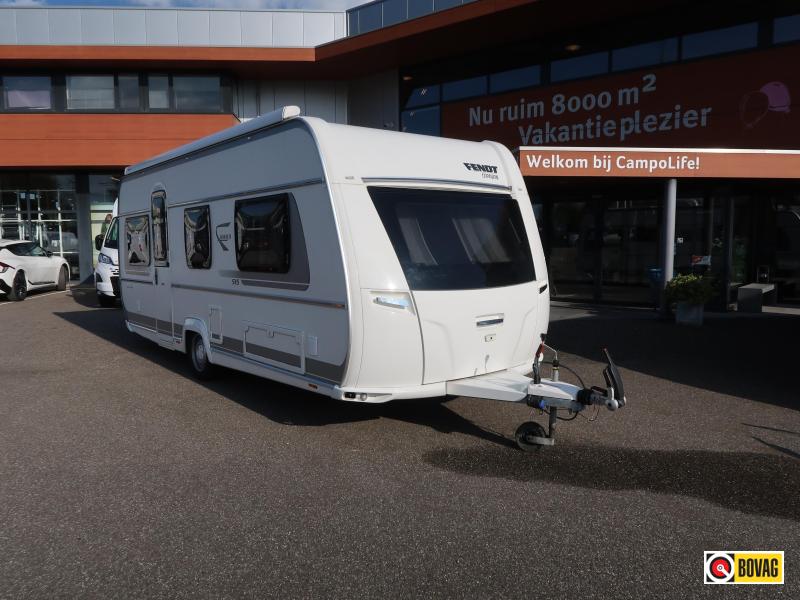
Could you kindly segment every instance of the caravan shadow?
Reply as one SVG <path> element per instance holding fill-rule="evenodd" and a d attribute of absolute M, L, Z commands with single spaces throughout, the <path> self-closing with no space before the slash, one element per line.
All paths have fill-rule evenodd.
<path fill-rule="evenodd" d="M 539 481 L 598 490 L 639 490 L 697 498 L 729 509 L 757 515 L 800 521 L 800 503 L 796 502 L 797 491 L 800 487 L 800 463 L 794 458 L 779 455 L 748 453 L 726 453 L 698 450 L 651 450 L 566 444 L 557 452 L 539 452 L 533 462 L 527 455 L 505 451 L 499 448 L 441 448 L 425 453 L 425 461 L 436 468 L 464 475 L 499 478 L 514 481 Z"/>
<path fill-rule="evenodd" d="M 678 383 L 719 393 L 800 410 L 800 396 L 794 376 L 797 368 L 796 340 L 800 338 L 800 317 L 785 315 L 711 315 L 700 328 L 679 326 L 646 313 L 621 311 L 598 311 L 593 314 L 555 320 L 550 323 L 548 342 L 560 351 L 601 362 L 601 349 L 607 347 L 620 367 Z"/>
<path fill-rule="evenodd" d="M 447 398 L 414 400 L 384 404 L 362 404 L 335 401 L 320 395 L 237 371 L 221 369 L 219 377 L 213 380 L 196 382 L 214 392 L 262 416 L 280 424 L 304 426 L 320 426 L 385 418 L 430 427 L 439 432 L 464 434 L 505 446 L 514 446 L 513 442 L 500 434 L 483 428 L 446 407 Z M 53 313 L 58 317 L 119 347 L 123 350 L 138 355 L 187 378 L 194 379 L 187 360 L 184 355 L 160 347 L 144 338 L 130 333 L 125 327 L 121 309 L 98 309 Z M 92 301 L 94 291 L 75 290 L 72 297 L 78 304 L 94 308 Z"/>

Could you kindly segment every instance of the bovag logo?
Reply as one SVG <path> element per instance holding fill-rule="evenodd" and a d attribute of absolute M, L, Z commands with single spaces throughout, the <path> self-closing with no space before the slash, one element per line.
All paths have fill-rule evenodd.
<path fill-rule="evenodd" d="M 784 551 L 704 551 L 704 584 L 784 584 Z"/>

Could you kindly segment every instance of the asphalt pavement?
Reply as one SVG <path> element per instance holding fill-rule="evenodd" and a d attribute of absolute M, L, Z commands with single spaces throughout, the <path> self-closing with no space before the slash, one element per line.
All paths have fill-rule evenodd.
<path fill-rule="evenodd" d="M 377 406 L 340 403 L 229 370 L 210 383 L 193 380 L 185 358 L 127 332 L 119 309 L 99 309 L 90 290 L 74 289 L 65 293 L 33 294 L 23 303 L 0 302 L 0 598 L 242 598 L 368 598 L 391 597 L 492 598 L 800 598 L 800 386 L 797 382 L 800 317 L 789 315 L 713 316 L 698 330 L 659 321 L 650 311 L 554 306 L 549 342 L 562 349 L 561 360 L 594 384 L 602 384 L 600 347 L 608 345 L 622 369 L 629 405 L 615 414 L 602 409 L 593 423 L 583 417 L 560 425 L 557 445 L 534 454 L 521 453 L 511 442 L 515 428 L 531 413 L 525 407 L 464 398 L 391 403 Z M 785 586 L 704 586 L 703 550 L 785 550 Z"/>

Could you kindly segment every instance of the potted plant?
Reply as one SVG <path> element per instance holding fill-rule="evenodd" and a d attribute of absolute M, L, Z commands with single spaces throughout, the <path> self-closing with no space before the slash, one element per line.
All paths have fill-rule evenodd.
<path fill-rule="evenodd" d="M 714 287 L 711 278 L 691 274 L 676 276 L 667 283 L 666 290 L 666 296 L 668 303 L 676 305 L 675 320 L 679 324 L 698 326 L 702 325 L 704 305 L 714 296 Z"/>

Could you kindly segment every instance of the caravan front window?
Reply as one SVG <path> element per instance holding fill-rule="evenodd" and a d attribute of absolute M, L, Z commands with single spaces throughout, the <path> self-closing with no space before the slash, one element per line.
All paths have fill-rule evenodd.
<path fill-rule="evenodd" d="M 128 264 L 135 266 L 149 266 L 150 262 L 149 231 L 149 220 L 147 216 L 137 216 L 126 218 L 126 243 L 127 247 L 126 258 Z"/>
<path fill-rule="evenodd" d="M 444 290 L 489 288 L 515 285 L 535 280 L 535 272 L 527 235 L 517 202 L 508 195 L 502 194 L 379 187 L 370 187 L 369 192 L 400 262 L 411 290 Z"/>
<path fill-rule="evenodd" d="M 250 200 L 237 201 L 235 207 L 235 235 L 237 267 L 243 271 L 255 271 L 279 273 L 288 273 L 290 264 L 290 234 L 288 194 L 279 194 L 272 196 Z"/>

